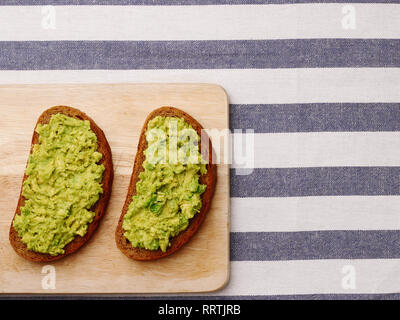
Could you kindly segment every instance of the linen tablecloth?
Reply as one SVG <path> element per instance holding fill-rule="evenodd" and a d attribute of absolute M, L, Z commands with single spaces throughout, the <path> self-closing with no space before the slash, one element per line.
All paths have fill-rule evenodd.
<path fill-rule="evenodd" d="M 254 168 L 247 174 L 241 174 L 233 167 L 231 171 L 231 279 L 227 287 L 218 292 L 198 296 L 251 299 L 304 298 L 400 298 L 400 283 L 400 1 L 357 0 L 344 1 L 306 0 L 109 0 L 0 0 L 0 84 L 32 83 L 195 82 L 218 83 L 226 89 L 230 100 L 230 129 L 254 129 Z"/>

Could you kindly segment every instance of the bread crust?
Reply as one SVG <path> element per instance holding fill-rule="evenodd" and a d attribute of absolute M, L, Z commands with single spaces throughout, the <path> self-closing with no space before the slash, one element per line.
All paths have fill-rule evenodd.
<path fill-rule="evenodd" d="M 211 141 L 205 133 L 201 134 L 202 127 L 199 122 L 183 111 L 176 108 L 167 106 L 159 108 L 150 113 L 146 119 L 140 136 L 132 174 L 126 198 L 118 224 L 115 235 L 117 247 L 128 257 L 135 260 L 147 261 L 161 258 L 170 255 L 178 250 L 192 238 L 202 223 L 209 209 L 214 192 L 217 178 L 217 168 L 213 161 L 213 151 Z M 207 170 L 207 174 L 200 176 L 200 183 L 207 185 L 206 191 L 202 194 L 202 207 L 200 212 L 191 219 L 187 228 L 176 236 L 170 239 L 171 244 L 164 253 L 161 249 L 155 250 L 149 250 L 142 248 L 132 247 L 131 243 L 125 238 L 122 226 L 124 217 L 127 212 L 133 196 L 136 194 L 136 184 L 139 179 L 139 174 L 144 170 L 142 164 L 145 159 L 144 152 L 147 148 L 147 142 L 145 136 L 146 129 L 150 120 L 157 116 L 172 117 L 182 118 L 189 123 L 202 139 L 201 148 L 201 152 L 204 158 L 208 159 Z"/>
<path fill-rule="evenodd" d="M 89 224 L 87 233 L 82 237 L 77 235 L 73 241 L 68 244 L 64 247 L 66 253 L 55 256 L 36 252 L 27 249 L 27 246 L 24 244 L 13 226 L 15 215 L 21 214 L 20 209 L 25 203 L 25 199 L 22 195 L 23 182 L 28 178 L 25 173 L 22 183 L 20 195 L 15 213 L 11 223 L 9 234 L 9 239 L 12 246 L 18 255 L 32 262 L 49 262 L 58 260 L 75 252 L 80 248 L 91 238 L 98 226 L 100 221 L 106 210 L 111 194 L 113 178 L 113 166 L 111 149 L 103 132 L 92 119 L 80 110 L 65 106 L 55 106 L 43 112 L 36 123 L 35 130 L 38 124 L 44 124 L 49 123 L 51 116 L 60 113 L 77 119 L 89 121 L 91 128 L 98 138 L 98 150 L 103 156 L 99 164 L 103 164 L 105 168 L 102 181 L 103 191 L 95 205 L 90 209 L 96 213 L 93 221 Z M 38 144 L 39 140 L 39 136 L 34 129 L 30 153 L 32 153 L 34 144 Z"/>

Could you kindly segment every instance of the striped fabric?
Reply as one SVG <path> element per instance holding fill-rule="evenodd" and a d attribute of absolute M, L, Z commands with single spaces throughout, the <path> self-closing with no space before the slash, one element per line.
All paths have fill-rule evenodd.
<path fill-rule="evenodd" d="M 198 297 L 218 296 L 222 298 L 265 299 L 339 298 L 350 299 L 377 298 L 399 299 L 400 288 L 400 0 L 178 0 L 1 0 L 0 5 L 0 84 L 26 83 L 192 82 L 218 83 L 227 90 L 230 100 L 230 129 L 253 129 L 255 133 L 254 146 L 254 166 L 247 175 L 238 174 L 235 164 L 231 169 L 231 281 L 223 290 Z"/>

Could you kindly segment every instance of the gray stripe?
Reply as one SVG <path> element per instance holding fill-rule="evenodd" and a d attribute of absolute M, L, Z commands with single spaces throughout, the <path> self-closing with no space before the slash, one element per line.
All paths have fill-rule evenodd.
<path fill-rule="evenodd" d="M 282 104 L 230 105 L 230 129 L 252 129 L 257 133 L 299 132 L 348 131 L 400 131 L 400 103 L 315 103 L 311 104 Z"/>
<path fill-rule="evenodd" d="M 236 175 L 234 169 L 231 169 L 230 175 L 231 179 L 231 197 L 283 197 L 306 196 L 327 196 L 350 195 L 400 195 L 400 167 L 312 167 L 310 168 L 255 168 L 251 174 L 245 175 Z"/>
<path fill-rule="evenodd" d="M 0 69 L 5 70 L 104 69 L 179 69 L 258 68 L 304 68 L 327 67 L 400 67 L 400 39 L 301 39 L 297 40 L 259 40 L 217 41 L 32 41 L 22 42 L 6 41 L 0 42 Z"/>
<path fill-rule="evenodd" d="M 221 5 L 228 4 L 232 5 L 249 4 L 287 4 L 310 3 L 398 3 L 398 0 L 33 0 L 1 0 L 0 6 L 5 5 Z"/>
<path fill-rule="evenodd" d="M 303 232 L 261 232 L 231 233 L 230 239 L 231 243 L 231 261 L 260 261 L 293 260 L 332 259 L 373 259 L 400 258 L 400 231 L 396 230 L 362 231 L 325 231 Z"/>

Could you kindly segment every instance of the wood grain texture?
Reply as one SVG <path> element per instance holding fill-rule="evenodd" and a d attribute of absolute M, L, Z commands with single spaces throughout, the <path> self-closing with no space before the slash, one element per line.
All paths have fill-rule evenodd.
<path fill-rule="evenodd" d="M 0 293 L 138 293 L 206 292 L 220 289 L 229 279 L 229 165 L 218 165 L 218 176 L 215 194 L 209 211 L 201 227 L 193 238 L 181 250 L 166 258 L 153 261 L 134 261 L 123 255 L 116 246 L 114 234 L 127 192 L 141 129 L 148 114 L 153 110 L 164 105 L 171 105 L 189 113 L 207 129 L 211 128 L 222 129 L 228 128 L 228 101 L 224 90 L 219 86 L 207 84 L 90 84 L 86 85 L 30 85 L 0 86 L 0 189 L 4 190 L 0 199 Z M 14 213 L 31 141 L 32 131 L 39 115 L 46 109 L 55 105 L 66 105 L 77 108 L 91 116 L 105 133 L 112 150 L 115 174 L 112 193 L 107 212 L 92 239 L 75 254 L 50 264 L 55 267 L 57 276 L 56 289 L 44 290 L 41 286 L 43 264 L 26 261 L 15 253 L 8 241 L 8 229 Z"/>

